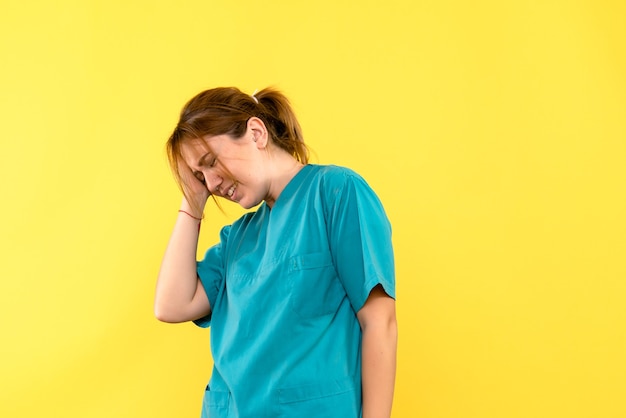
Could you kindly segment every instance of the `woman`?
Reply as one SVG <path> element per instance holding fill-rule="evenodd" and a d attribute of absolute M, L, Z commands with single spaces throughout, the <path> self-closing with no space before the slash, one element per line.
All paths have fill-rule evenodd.
<path fill-rule="evenodd" d="M 310 417 L 390 417 L 394 386 L 396 354 L 395 281 L 390 226 L 379 199 L 360 176 L 346 168 L 308 164 L 308 155 L 298 123 L 287 99 L 277 90 L 265 89 L 251 97 L 235 88 L 217 88 L 200 93 L 185 105 L 177 126 L 167 144 L 169 162 L 185 195 L 158 276 L 154 311 L 158 320 L 175 323 L 193 320 L 200 327 L 211 327 L 211 348 L 214 365 L 203 403 L 203 417 Z M 208 250 L 203 261 L 196 262 L 198 234 L 208 196 L 229 199 L 247 209 L 261 205 L 221 231 L 219 243 Z"/>

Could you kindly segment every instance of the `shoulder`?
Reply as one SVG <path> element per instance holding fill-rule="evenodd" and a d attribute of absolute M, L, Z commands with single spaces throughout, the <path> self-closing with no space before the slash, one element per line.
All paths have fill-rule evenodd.
<path fill-rule="evenodd" d="M 324 166 L 314 166 L 317 186 L 316 194 L 321 201 L 324 210 L 327 214 L 336 212 L 337 210 L 341 211 L 350 206 L 353 210 L 357 207 L 380 207 L 382 205 L 376 193 L 362 176 L 350 168 L 333 165 L 326 165 Z"/>
<path fill-rule="evenodd" d="M 308 164 L 311 168 L 317 175 L 325 177 L 336 177 L 355 176 L 360 177 L 356 172 L 349 168 L 341 166 L 335 165 L 324 165 Z"/>
<path fill-rule="evenodd" d="M 367 184 L 363 177 L 350 168 L 334 165 L 311 165 L 312 172 L 317 179 L 320 185 L 323 188 L 327 190 L 337 190 L 337 188 L 342 188 L 351 183 L 359 183 L 367 185 Z"/>

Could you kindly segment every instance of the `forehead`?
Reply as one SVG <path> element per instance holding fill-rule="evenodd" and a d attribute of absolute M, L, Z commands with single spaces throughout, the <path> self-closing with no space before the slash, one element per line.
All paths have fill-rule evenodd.
<path fill-rule="evenodd" d="M 184 141 L 181 145 L 180 148 L 181 155 L 183 159 L 188 165 L 192 167 L 197 166 L 201 158 L 208 153 L 211 153 L 212 151 L 207 142 L 207 141 L 201 138 L 193 138 Z"/>

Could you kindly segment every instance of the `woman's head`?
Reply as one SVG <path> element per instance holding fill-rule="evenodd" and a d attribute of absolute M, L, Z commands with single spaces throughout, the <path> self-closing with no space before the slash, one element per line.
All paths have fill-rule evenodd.
<path fill-rule="evenodd" d="M 172 170 L 183 192 L 190 202 L 190 185 L 181 171 L 189 167 L 185 160 L 183 151 L 191 142 L 209 147 L 207 139 L 214 137 L 227 137 L 235 141 L 242 139 L 252 126 L 262 126 L 267 135 L 269 147 L 275 147 L 285 152 L 304 165 L 308 162 L 308 152 L 303 140 L 301 129 L 287 98 L 277 90 L 267 88 L 251 96 L 231 87 L 232 88 L 216 88 L 204 91 L 193 98 L 183 107 L 178 124 L 167 142 L 167 153 Z"/>

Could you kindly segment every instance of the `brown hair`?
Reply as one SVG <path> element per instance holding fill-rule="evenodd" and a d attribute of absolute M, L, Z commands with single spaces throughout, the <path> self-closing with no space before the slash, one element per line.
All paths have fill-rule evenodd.
<path fill-rule="evenodd" d="M 182 161 L 181 150 L 181 144 L 186 140 L 225 134 L 235 138 L 241 138 L 246 131 L 248 118 L 257 117 L 262 120 L 268 130 L 271 141 L 280 148 L 286 151 L 303 164 L 308 164 L 308 150 L 304 142 L 300 126 L 288 99 L 278 90 L 271 88 L 265 88 L 252 96 L 244 93 L 233 87 L 221 87 L 204 91 L 192 98 L 184 107 L 181 112 L 179 121 L 166 145 L 167 153 L 170 165 L 175 177 L 185 196 L 189 197 L 188 193 L 179 171 L 179 165 Z"/>

